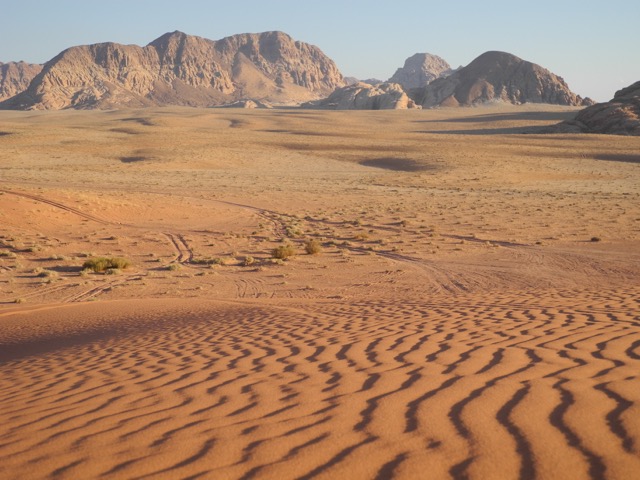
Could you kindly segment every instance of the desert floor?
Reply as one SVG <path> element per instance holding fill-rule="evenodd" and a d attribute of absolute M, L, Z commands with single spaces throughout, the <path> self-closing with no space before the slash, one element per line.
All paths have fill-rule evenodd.
<path fill-rule="evenodd" d="M 2 479 L 391 478 L 564 478 L 638 478 L 640 464 L 640 137 L 542 134 L 540 129 L 574 115 L 575 110 L 548 106 L 502 107 L 416 111 L 330 112 L 287 109 L 251 110 L 174 108 L 104 112 L 0 112 L 0 462 Z M 132 265 L 110 275 L 83 270 L 82 263 L 95 256 L 126 257 Z M 283 261 L 272 258 L 273 248 L 289 243 L 298 254 Z M 319 254 L 307 254 L 303 245 L 312 238 L 322 245 Z"/>

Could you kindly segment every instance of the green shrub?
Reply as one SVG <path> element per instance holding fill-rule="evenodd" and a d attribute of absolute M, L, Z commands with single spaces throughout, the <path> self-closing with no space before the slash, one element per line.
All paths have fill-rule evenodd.
<path fill-rule="evenodd" d="M 123 258 L 117 257 L 110 258 L 102 257 L 97 257 L 88 260 L 83 263 L 82 268 L 85 269 L 91 270 L 95 272 L 104 272 L 109 269 L 116 269 L 120 270 L 128 268 L 131 264 L 129 260 Z"/>

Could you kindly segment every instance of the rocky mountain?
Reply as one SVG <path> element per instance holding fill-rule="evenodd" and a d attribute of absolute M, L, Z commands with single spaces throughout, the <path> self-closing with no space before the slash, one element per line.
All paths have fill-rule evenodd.
<path fill-rule="evenodd" d="M 533 103 L 543 103 L 563 105 L 592 105 L 593 101 L 582 98 L 571 91 L 563 79 L 540 66 L 504 52 L 491 51 L 482 54 L 465 67 L 446 77 L 435 80 L 414 95 L 414 99 L 424 107 L 447 106 L 467 106 L 496 101 L 514 104 Z"/>
<path fill-rule="evenodd" d="M 397 69 L 393 76 L 387 81 L 400 84 L 405 90 L 409 90 L 424 87 L 439 77 L 449 75 L 452 71 L 450 65 L 441 57 L 427 53 L 418 53 L 406 59 L 403 67 Z"/>
<path fill-rule="evenodd" d="M 375 86 L 364 82 L 360 82 L 355 84 L 336 89 L 330 96 L 324 99 L 303 104 L 302 107 L 307 108 L 329 109 L 342 110 L 371 110 L 420 108 L 408 96 L 399 84 L 389 83 L 383 83 Z"/>
<path fill-rule="evenodd" d="M 4 63 L 0 62 L 0 101 L 7 99 L 27 89 L 32 80 L 42 69 L 42 65 L 36 64 L 30 64 L 22 62 L 12 62 Z"/>
<path fill-rule="evenodd" d="M 640 80 L 626 88 L 619 90 L 611 101 L 593 105 L 580 111 L 573 120 L 566 121 L 551 128 L 551 132 L 558 133 L 562 132 L 571 133 L 593 133 L 627 135 L 640 135 Z"/>
<path fill-rule="evenodd" d="M 162 36 L 144 47 L 111 43 L 105 43 L 69 48 L 48 62 L 25 91 L 0 104 L 2 108 L 25 109 L 100 109 L 162 105 L 212 106 L 249 98 L 273 103 L 300 102 L 323 97 L 344 84 L 343 78 L 335 64 L 317 47 L 295 40 L 281 32 L 268 32 L 257 34 L 240 34 L 215 41 L 175 31 Z"/>

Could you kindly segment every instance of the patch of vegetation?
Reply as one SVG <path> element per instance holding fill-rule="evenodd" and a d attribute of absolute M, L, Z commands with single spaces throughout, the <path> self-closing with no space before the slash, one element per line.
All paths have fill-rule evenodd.
<path fill-rule="evenodd" d="M 295 248 L 291 245 L 282 245 L 272 250 L 272 257 L 276 259 L 283 260 L 296 255 Z"/>
<path fill-rule="evenodd" d="M 83 263 L 82 268 L 90 270 L 97 273 L 104 272 L 109 269 L 115 269 L 122 270 L 131 267 L 131 262 L 125 258 L 117 257 L 108 258 L 106 257 L 97 257 L 88 260 Z"/>
<path fill-rule="evenodd" d="M 304 247 L 307 254 L 313 255 L 321 253 L 322 249 L 321 243 L 316 239 L 308 239 L 305 243 Z"/>
<path fill-rule="evenodd" d="M 167 265 L 167 270 L 172 271 L 176 271 L 180 269 L 181 269 L 181 265 L 177 263 L 173 263 L 168 266 Z"/>
<path fill-rule="evenodd" d="M 217 257 L 215 258 L 207 258 L 191 259 L 190 263 L 198 265 L 225 265 L 226 263 L 226 259 L 221 257 Z"/>
<path fill-rule="evenodd" d="M 591 242 L 600 242 L 602 238 L 598 237 L 595 236 L 590 239 Z"/>
<path fill-rule="evenodd" d="M 244 258 L 243 265 L 246 266 L 250 266 L 254 264 L 255 262 L 255 258 L 251 256 L 247 256 Z"/>

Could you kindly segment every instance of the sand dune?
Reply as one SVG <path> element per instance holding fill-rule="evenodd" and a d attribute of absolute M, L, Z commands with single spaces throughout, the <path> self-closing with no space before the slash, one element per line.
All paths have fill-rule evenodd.
<path fill-rule="evenodd" d="M 634 478 L 640 470 L 640 325 L 639 172 L 635 163 L 601 158 L 627 158 L 639 149 L 638 139 L 595 136 L 522 134 L 571 115 L 573 111 L 546 106 L 405 112 L 329 112 L 168 109 L 116 112 L 5 112 L 0 115 L 2 179 L 0 195 L 0 478 L 149 478 L 332 478 L 496 478 Z M 82 270 L 83 262 L 97 255 L 130 259 L 131 267 L 109 275 Z M 283 262 L 271 258 L 273 248 L 289 243 L 298 255 Z M 304 243 L 311 238 L 322 246 L 319 255 L 305 254 Z"/>

